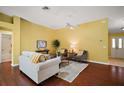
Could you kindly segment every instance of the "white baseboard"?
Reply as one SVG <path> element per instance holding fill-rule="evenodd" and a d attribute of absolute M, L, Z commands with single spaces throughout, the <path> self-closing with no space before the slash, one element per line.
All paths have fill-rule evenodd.
<path fill-rule="evenodd" d="M 19 65 L 20 64 L 11 64 L 12 67 L 15 67 Z"/>
<path fill-rule="evenodd" d="M 102 62 L 90 60 L 88 60 L 88 62 L 95 63 L 99 64 L 110 65 L 109 62 Z"/>

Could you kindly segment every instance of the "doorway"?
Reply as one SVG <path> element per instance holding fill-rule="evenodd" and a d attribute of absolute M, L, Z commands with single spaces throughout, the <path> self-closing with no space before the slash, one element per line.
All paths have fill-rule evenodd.
<path fill-rule="evenodd" d="M 0 63 L 8 62 L 12 62 L 12 34 L 10 33 L 0 33 Z"/>
<path fill-rule="evenodd" d="M 113 37 L 111 41 L 112 41 L 111 53 L 111 57 L 116 58 L 124 58 L 124 37 Z"/>
<path fill-rule="evenodd" d="M 116 37 L 112 37 L 110 38 L 111 40 L 110 39 L 111 43 L 112 44 L 108 44 L 111 45 L 111 56 L 109 57 L 109 61 L 111 65 L 122 66 L 124 67 L 124 36 L 117 36 Z"/>

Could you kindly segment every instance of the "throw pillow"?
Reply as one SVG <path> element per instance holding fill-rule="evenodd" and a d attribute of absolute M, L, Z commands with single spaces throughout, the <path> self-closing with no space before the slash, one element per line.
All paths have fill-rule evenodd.
<path fill-rule="evenodd" d="M 50 58 L 50 56 L 45 56 L 45 60 L 49 60 Z"/>
<path fill-rule="evenodd" d="M 82 55 L 84 51 L 82 50 L 78 50 L 80 51 L 76 54 L 79 56 L 81 56 Z"/>
<path fill-rule="evenodd" d="M 39 54 L 33 54 L 32 57 L 32 62 L 35 63 L 39 63 L 40 62 L 39 59 L 41 55 Z"/>
<path fill-rule="evenodd" d="M 46 60 L 46 56 L 42 55 L 40 55 L 39 60 L 39 62 L 44 62 Z"/>

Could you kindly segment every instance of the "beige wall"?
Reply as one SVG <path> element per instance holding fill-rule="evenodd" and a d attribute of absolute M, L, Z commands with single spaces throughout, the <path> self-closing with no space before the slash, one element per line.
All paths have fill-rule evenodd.
<path fill-rule="evenodd" d="M 70 49 L 70 45 L 73 43 L 77 44 L 76 45 L 76 49 L 78 50 L 80 49 L 85 50 L 83 49 L 88 50 L 89 54 L 89 60 L 104 62 L 108 62 L 108 20 L 106 19 L 101 19 L 103 20 L 99 20 L 91 22 L 84 24 L 82 24 L 78 27 L 73 30 L 70 30 L 66 28 L 60 29 L 56 31 L 57 37 L 55 37 L 61 41 L 61 46 L 62 48 L 66 48 Z M 102 42 L 99 41 L 102 40 Z M 106 48 L 103 48 L 104 47 Z"/>

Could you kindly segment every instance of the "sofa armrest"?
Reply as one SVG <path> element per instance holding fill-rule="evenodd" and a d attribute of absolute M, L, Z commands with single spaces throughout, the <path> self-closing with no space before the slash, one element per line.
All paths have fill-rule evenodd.
<path fill-rule="evenodd" d="M 42 70 L 48 68 L 48 67 L 58 65 L 58 67 L 61 61 L 61 58 L 59 57 L 55 57 L 57 58 L 50 59 L 44 62 L 41 62 L 36 64 L 31 62 L 30 58 L 26 56 L 21 55 L 19 58 L 20 62 L 19 63 L 19 68 L 22 69 L 20 68 L 25 68 L 31 70 L 29 69 L 36 71 Z"/>
<path fill-rule="evenodd" d="M 29 70 L 32 69 L 30 70 L 38 71 L 39 69 L 37 65 L 31 62 L 30 58 L 26 56 L 22 55 L 19 57 L 19 67 L 20 69 L 25 68 Z"/>
<path fill-rule="evenodd" d="M 41 70 L 48 68 L 52 66 L 58 65 L 58 68 L 61 61 L 61 58 L 59 57 L 55 57 L 57 58 L 50 59 L 44 62 L 38 63 L 37 65 L 40 71 Z"/>

